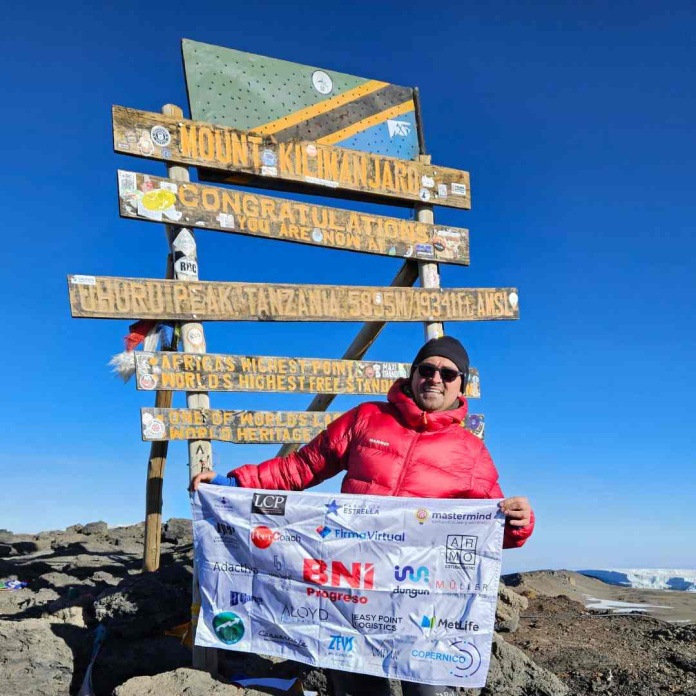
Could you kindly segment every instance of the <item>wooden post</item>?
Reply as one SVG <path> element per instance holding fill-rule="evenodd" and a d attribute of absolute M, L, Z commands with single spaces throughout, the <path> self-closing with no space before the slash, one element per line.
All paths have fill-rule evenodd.
<path fill-rule="evenodd" d="M 421 287 L 430 289 L 435 288 L 440 288 L 440 282 L 439 265 L 434 262 L 419 261 L 418 264 Z M 430 224 L 434 224 L 433 205 L 417 204 L 415 207 L 417 221 Z M 444 326 L 442 322 L 425 322 L 425 337 L 426 341 L 431 339 L 440 337 L 444 335 Z M 430 164 L 431 158 L 429 155 L 420 155 L 417 160 L 424 164 Z"/>
<path fill-rule="evenodd" d="M 173 265 L 173 277 L 178 280 L 193 281 L 198 280 L 198 266 L 196 245 L 192 230 L 175 226 L 167 226 Z M 203 469 L 212 469 L 212 448 L 209 440 L 190 440 L 188 444 L 189 454 L 189 481 Z M 187 322 L 180 325 L 184 353 L 206 353 L 206 345 L 202 324 L 195 322 Z M 202 648 L 194 645 L 192 659 L 193 667 L 213 674 L 217 674 L 217 650 Z M 200 593 L 196 568 L 194 559 L 191 614 L 191 632 L 195 636 L 200 609 Z M 188 408 L 209 408 L 210 402 L 208 392 L 187 392 L 186 401 Z M 168 166 L 168 176 L 172 179 L 185 182 L 191 181 L 187 167 L 176 166 Z M 178 119 L 183 119 L 183 111 L 175 105 L 165 105 L 162 110 L 165 115 Z"/>
<path fill-rule="evenodd" d="M 342 356 L 343 359 L 360 360 L 366 353 L 386 325 L 386 322 L 366 322 Z M 411 287 L 418 277 L 418 267 L 414 261 L 405 261 L 391 283 L 392 287 Z M 305 410 L 310 411 L 326 411 L 335 398 L 337 394 L 317 394 Z M 285 444 L 280 448 L 277 456 L 286 456 L 300 448 L 300 444 Z"/>
<path fill-rule="evenodd" d="M 160 441 L 151 443 L 148 465 L 146 493 L 146 512 L 144 536 L 143 572 L 154 572 L 159 568 L 161 544 L 162 493 L 164 472 L 168 451 L 168 441 Z M 155 408 L 171 408 L 173 394 L 162 391 L 156 391 Z M 165 277 L 169 279 L 173 277 L 173 260 L 170 252 L 168 256 Z"/>

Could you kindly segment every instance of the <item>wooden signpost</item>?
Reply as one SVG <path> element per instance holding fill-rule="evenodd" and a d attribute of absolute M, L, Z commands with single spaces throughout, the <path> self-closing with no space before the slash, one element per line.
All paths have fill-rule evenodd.
<path fill-rule="evenodd" d="M 161 114 L 114 106 L 112 111 L 113 121 L 114 149 L 120 153 L 206 168 L 225 172 L 224 180 L 230 183 L 245 183 L 260 187 L 289 189 L 292 183 L 301 190 L 330 195 L 342 193 L 358 199 L 383 199 L 394 204 L 409 205 L 422 202 L 463 209 L 470 209 L 469 173 L 455 169 L 303 141 L 277 142 L 273 136 L 255 134 L 212 124 L 168 117 Z"/>
<path fill-rule="evenodd" d="M 382 287 L 210 282 L 186 282 L 166 280 L 102 277 L 75 275 L 68 278 L 72 315 L 77 318 L 128 318 L 203 321 L 377 321 L 399 321 L 408 322 L 441 321 L 511 320 L 518 318 L 518 296 L 515 288 L 431 289 L 417 289 Z"/>
<path fill-rule="evenodd" d="M 215 409 L 171 409 L 143 408 L 141 413 L 142 438 L 147 441 L 204 439 L 243 444 L 277 444 L 286 443 L 303 444 L 314 438 L 342 413 L 336 412 L 283 411 L 242 411 Z M 483 415 L 473 414 L 467 417 L 465 427 L 477 437 L 483 437 L 484 427 Z"/>
<path fill-rule="evenodd" d="M 173 353 L 169 352 L 151 353 L 139 352 L 136 356 L 136 384 L 138 389 L 148 391 L 156 390 L 165 391 L 182 390 L 197 391 L 256 392 L 382 395 L 387 393 L 396 379 L 410 377 L 410 364 L 406 363 L 267 356 Z M 481 397 L 478 370 L 470 367 L 466 396 L 470 398 Z"/>
<path fill-rule="evenodd" d="M 466 265 L 469 261 L 469 239 L 468 230 L 321 206 L 208 185 L 176 182 L 168 179 L 126 171 L 118 171 L 120 213 L 123 217 L 154 222 L 172 222 L 193 227 L 366 253 Z"/>
<path fill-rule="evenodd" d="M 184 353 L 143 353 L 136 355 L 137 389 L 157 392 L 155 407 L 141 409 L 142 438 L 152 443 L 148 471 L 145 570 L 158 568 L 162 481 L 168 441 L 186 440 L 189 448 L 189 477 L 212 468 L 212 441 L 283 444 L 282 455 L 315 437 L 341 413 L 326 411 L 336 393 L 382 397 L 396 379 L 410 375 L 409 363 L 361 361 L 386 322 L 424 322 L 427 338 L 444 335 L 444 321 L 515 320 L 520 315 L 516 288 L 440 288 L 438 263 L 469 265 L 469 235 L 467 229 L 434 224 L 433 205 L 469 210 L 471 203 L 468 172 L 432 164 L 425 152 L 417 89 L 190 42 L 184 42 L 185 69 L 194 120 L 185 119 L 180 108 L 168 105 L 161 114 L 113 106 L 113 148 L 119 153 L 166 162 L 169 179 L 125 170 L 118 171 L 119 206 L 122 217 L 166 224 L 170 258 L 166 280 L 70 275 L 68 283 L 72 316 L 80 318 L 145 319 L 176 322 Z M 200 281 L 194 228 L 198 228 L 405 259 L 390 287 Z M 208 354 L 202 321 L 366 322 L 341 359 Z M 260 195 L 252 192 L 192 182 L 184 165 L 199 167 L 199 179 L 414 207 L 416 220 L 405 220 Z M 208 392 L 315 393 L 308 411 L 252 411 L 211 409 Z M 216 651 L 196 648 L 193 658 L 195 666 L 216 672 Z M 479 438 L 484 434 L 484 416 L 472 413 L 462 425 Z M 471 368 L 467 397 L 480 397 L 479 371 Z M 200 596 L 194 579 L 191 621 L 194 630 L 198 619 Z M 171 408 L 173 391 L 186 391 L 186 408 Z M 210 58 L 225 54 L 221 65 Z M 213 85 L 218 96 L 208 97 Z M 419 277 L 421 288 L 411 287 Z"/>

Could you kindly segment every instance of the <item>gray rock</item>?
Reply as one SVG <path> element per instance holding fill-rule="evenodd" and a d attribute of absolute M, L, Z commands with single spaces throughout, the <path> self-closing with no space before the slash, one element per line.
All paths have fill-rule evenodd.
<path fill-rule="evenodd" d="M 1 689 L 3 694 L 31 694 L 31 696 L 64 696 L 68 694 L 72 679 L 73 665 L 73 653 L 64 640 L 53 632 L 49 621 L 41 619 L 26 619 L 21 622 L 0 621 L 0 673 L 2 677 Z M 31 691 L 26 691 L 29 686 Z"/>
<path fill-rule="evenodd" d="M 77 578 L 75 576 L 64 573 L 56 572 L 51 572 L 41 575 L 37 581 L 45 583 L 51 588 L 56 590 L 78 586 L 93 584 L 89 580 L 84 581 Z"/>
<path fill-rule="evenodd" d="M 111 632 L 123 637 L 143 636 L 159 632 L 184 622 L 190 617 L 190 610 L 192 577 L 189 569 L 179 566 L 169 566 L 153 573 L 142 574 L 124 579 L 117 587 L 104 590 L 95 603 L 95 613 L 98 621 L 104 621 Z"/>
<path fill-rule="evenodd" d="M 165 694 L 169 696 L 242 696 L 245 692 L 235 686 L 218 681 L 205 672 L 188 668 L 182 668 L 150 677 L 138 677 L 129 680 L 114 690 L 111 696 L 161 696 Z"/>
<path fill-rule="evenodd" d="M 102 520 L 97 522 L 92 522 L 85 525 L 81 531 L 86 535 L 99 535 L 104 534 L 108 532 L 108 524 Z"/>
<path fill-rule="evenodd" d="M 15 541 L 11 544 L 16 553 L 22 555 L 43 551 L 51 548 L 51 540 L 48 538 L 40 538 L 36 537 L 29 540 L 25 540 Z"/>
<path fill-rule="evenodd" d="M 506 642 L 496 633 L 493 640 L 491 664 L 486 686 L 478 692 L 480 696 L 565 696 L 569 695 L 569 689 L 552 673 L 536 664 L 523 652 Z"/>
<path fill-rule="evenodd" d="M 529 599 L 500 584 L 496 609 L 495 626 L 495 630 L 501 632 L 515 632 L 519 626 L 520 612 L 528 608 L 528 600 Z"/>
<path fill-rule="evenodd" d="M 169 543 L 180 545 L 193 544 L 192 527 L 192 520 L 183 518 L 171 518 L 164 524 L 162 532 L 162 540 Z"/>
<path fill-rule="evenodd" d="M 136 553 L 142 557 L 144 538 L 144 525 L 141 524 L 126 526 L 109 529 L 106 538 L 107 541 L 117 547 L 119 551 L 131 553 Z"/>
<path fill-rule="evenodd" d="M 104 584 L 112 586 L 116 586 L 120 582 L 120 578 L 118 578 L 111 574 L 105 571 L 96 571 L 91 577 L 91 581 L 96 584 Z"/>
<path fill-rule="evenodd" d="M 65 529 L 65 532 L 71 534 L 75 534 L 82 533 L 82 531 L 84 527 L 84 525 L 80 524 L 76 524 L 70 526 Z"/>

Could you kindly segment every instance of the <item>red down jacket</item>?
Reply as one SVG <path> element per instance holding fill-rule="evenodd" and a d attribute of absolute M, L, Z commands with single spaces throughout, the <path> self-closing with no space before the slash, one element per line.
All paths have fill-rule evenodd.
<path fill-rule="evenodd" d="M 329 425 L 327 429 L 298 451 L 286 457 L 276 457 L 257 465 L 246 465 L 229 472 L 242 487 L 281 490 L 303 490 L 347 470 L 341 489 L 342 493 L 412 497 L 481 499 L 505 498 L 498 484 L 498 473 L 484 443 L 461 426 L 468 411 L 466 399 L 460 397 L 461 406 L 457 409 L 429 413 L 422 411 L 412 399 L 403 392 L 404 380 L 397 380 L 389 391 L 388 402 L 368 402 L 351 409 Z M 533 532 L 534 516 L 529 526 L 519 528 L 505 526 L 504 548 L 520 547 Z"/>

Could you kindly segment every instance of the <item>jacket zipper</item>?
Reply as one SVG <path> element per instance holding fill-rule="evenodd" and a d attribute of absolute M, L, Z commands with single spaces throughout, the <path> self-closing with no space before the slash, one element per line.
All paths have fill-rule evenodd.
<path fill-rule="evenodd" d="M 397 484 L 395 489 L 394 496 L 398 496 L 401 489 L 401 485 L 404 477 L 405 477 L 406 469 L 410 461 L 412 452 L 421 433 L 420 431 L 416 431 L 415 436 L 407 452 Z M 423 413 L 423 419 L 425 422 L 426 415 L 425 410 Z"/>

